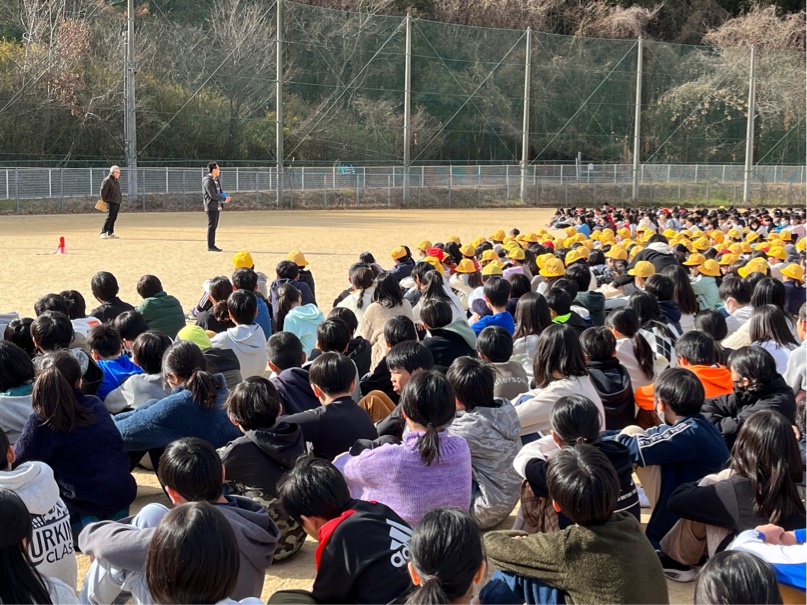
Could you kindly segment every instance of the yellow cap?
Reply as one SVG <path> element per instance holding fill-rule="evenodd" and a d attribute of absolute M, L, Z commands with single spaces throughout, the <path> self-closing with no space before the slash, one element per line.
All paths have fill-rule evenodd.
<path fill-rule="evenodd" d="M 583 249 L 578 248 L 569 251 L 566 255 L 565 260 L 565 264 L 568 266 L 572 264 L 581 260 L 587 259 L 587 254 L 584 254 Z"/>
<path fill-rule="evenodd" d="M 455 235 L 450 235 L 447 241 L 450 242 L 456 243 L 457 245 L 461 245 L 461 240 L 459 236 Z"/>
<path fill-rule="evenodd" d="M 630 238 L 631 234 L 631 232 L 629 228 L 625 227 L 618 229 L 617 234 L 623 239 Z"/>
<path fill-rule="evenodd" d="M 596 230 L 590 235 L 591 240 L 597 241 L 601 240 L 603 235 L 601 231 L 596 231 Z"/>
<path fill-rule="evenodd" d="M 675 230 L 671 229 L 666 229 L 662 232 L 664 236 L 669 239 L 677 236 L 677 232 Z"/>
<path fill-rule="evenodd" d="M 780 260 L 784 260 L 787 258 L 787 254 L 783 247 L 775 246 L 767 250 L 767 255 L 770 257 L 776 258 Z"/>
<path fill-rule="evenodd" d="M 628 271 L 628 275 L 637 276 L 643 278 L 647 278 L 655 273 L 655 267 L 651 262 L 647 261 L 638 261 L 634 267 Z"/>
<path fill-rule="evenodd" d="M 699 253 L 691 254 L 687 261 L 684 262 L 683 265 L 690 266 L 699 266 L 703 264 L 706 260 L 705 256 Z"/>
<path fill-rule="evenodd" d="M 715 277 L 720 275 L 720 268 L 718 262 L 712 259 L 707 259 L 703 264 L 698 267 L 698 271 L 702 274 L 708 276 Z"/>
<path fill-rule="evenodd" d="M 524 241 L 530 243 L 536 243 L 539 241 L 539 237 L 537 233 L 532 232 L 528 232 L 524 237 Z"/>
<path fill-rule="evenodd" d="M 467 258 L 463 258 L 458 264 L 455 270 L 458 273 L 464 273 L 464 274 L 477 272 L 477 270 L 473 260 Z"/>
<path fill-rule="evenodd" d="M 423 250 L 424 252 L 429 249 L 432 248 L 432 244 L 433 243 L 428 240 L 421 240 L 417 245 L 417 249 L 419 250 Z"/>
<path fill-rule="evenodd" d="M 393 248 L 390 254 L 393 259 L 399 259 L 404 258 L 407 254 L 406 250 L 402 245 L 397 247 Z"/>
<path fill-rule="evenodd" d="M 750 243 L 754 241 L 759 238 L 759 234 L 758 233 L 754 231 L 750 231 L 746 236 L 746 241 Z"/>
<path fill-rule="evenodd" d="M 734 228 L 728 231 L 728 236 L 733 239 L 741 239 L 742 235 L 742 234 L 738 229 Z"/>
<path fill-rule="evenodd" d="M 565 267 L 563 262 L 560 259 L 556 258 L 549 258 L 544 261 L 544 265 L 539 274 L 545 277 L 557 277 L 565 275 Z"/>
<path fill-rule="evenodd" d="M 494 261 L 489 263 L 489 264 L 482 268 L 481 274 L 485 276 L 492 275 L 503 275 L 502 267 L 500 263 L 496 261 Z"/>
<path fill-rule="evenodd" d="M 693 247 L 697 250 L 703 251 L 709 248 L 709 240 L 704 237 L 699 237 L 692 242 Z"/>
<path fill-rule="evenodd" d="M 753 250 L 750 243 L 748 242 L 742 242 L 742 251 L 747 254 L 752 252 Z"/>
<path fill-rule="evenodd" d="M 783 241 L 787 242 L 792 241 L 792 235 L 790 231 L 784 230 L 778 233 L 778 234 Z"/>
<path fill-rule="evenodd" d="M 490 249 L 483 252 L 480 261 L 498 261 L 499 257 L 497 253 L 493 250 Z"/>
<path fill-rule="evenodd" d="M 797 251 L 801 251 L 803 252 L 807 246 L 807 237 L 803 237 L 797 241 L 795 245 Z"/>
<path fill-rule="evenodd" d="M 469 244 L 460 247 L 460 252 L 463 256 L 467 257 L 471 257 L 475 256 L 476 251 L 474 246 Z"/>
<path fill-rule="evenodd" d="M 235 254 L 232 260 L 235 269 L 242 268 L 250 268 L 254 267 L 254 262 L 252 257 L 250 253 L 246 251 L 242 251 Z"/>
<path fill-rule="evenodd" d="M 573 226 L 568 226 L 564 228 L 564 230 L 569 238 L 577 234 L 577 229 Z"/>
<path fill-rule="evenodd" d="M 718 264 L 722 266 L 727 266 L 731 265 L 738 260 L 739 256 L 733 253 L 728 253 L 722 255 Z"/>
<path fill-rule="evenodd" d="M 486 238 L 483 236 L 478 236 L 478 237 L 474 239 L 471 243 L 475 248 L 477 247 L 486 241 Z"/>
<path fill-rule="evenodd" d="M 738 243 L 733 243 L 728 246 L 729 251 L 733 254 L 739 257 L 743 252 L 743 248 L 742 244 Z"/>
<path fill-rule="evenodd" d="M 723 242 L 725 238 L 725 234 L 721 231 L 716 229 L 716 230 L 711 231 L 709 235 L 711 239 L 718 243 L 722 243 Z"/>
<path fill-rule="evenodd" d="M 293 250 L 288 254 L 287 259 L 295 263 L 299 267 L 309 266 L 309 262 L 305 259 L 304 255 L 301 251 Z"/>
<path fill-rule="evenodd" d="M 517 243 L 515 237 L 511 235 L 507 235 L 504 239 L 502 243 L 506 245 L 510 243 Z"/>
<path fill-rule="evenodd" d="M 751 260 L 743 267 L 738 270 L 739 275 L 744 278 L 750 274 L 755 272 L 759 272 L 767 275 L 769 270 L 769 265 L 764 259 L 756 258 Z"/>
<path fill-rule="evenodd" d="M 691 237 L 695 239 L 703 237 L 705 235 L 703 231 L 698 229 L 696 229 L 692 231 Z"/>
<path fill-rule="evenodd" d="M 643 247 L 639 245 L 633 245 L 629 250 L 629 260 L 632 261 L 643 249 Z"/>
<path fill-rule="evenodd" d="M 804 269 L 800 265 L 795 263 L 791 263 L 782 269 L 781 272 L 782 275 L 795 280 L 803 282 L 804 280 Z"/>
<path fill-rule="evenodd" d="M 684 246 L 690 253 L 693 252 L 694 248 L 693 244 L 690 240 L 686 239 L 681 239 L 678 243 Z"/>
<path fill-rule="evenodd" d="M 617 260 L 627 260 L 628 255 L 627 251 L 624 247 L 618 246 L 612 246 L 609 251 L 605 253 L 605 257 L 610 258 Z"/>
<path fill-rule="evenodd" d="M 505 233 L 503 230 L 499 229 L 494 232 L 490 237 L 491 240 L 499 242 L 503 241 L 505 238 Z"/>
<path fill-rule="evenodd" d="M 430 264 L 438 272 L 442 273 L 443 269 L 442 264 L 438 258 L 432 256 L 428 256 L 423 258 L 421 262 L 425 262 Z"/>
<path fill-rule="evenodd" d="M 525 234 L 519 233 L 521 234 L 516 235 L 515 237 L 516 241 L 521 242 L 525 241 Z"/>
<path fill-rule="evenodd" d="M 525 254 L 523 249 L 519 248 L 514 248 L 508 253 L 508 258 L 521 261 L 525 259 Z"/>
<path fill-rule="evenodd" d="M 543 269 L 546 263 L 550 259 L 555 258 L 552 253 L 544 253 L 536 257 L 536 263 L 539 269 Z"/>

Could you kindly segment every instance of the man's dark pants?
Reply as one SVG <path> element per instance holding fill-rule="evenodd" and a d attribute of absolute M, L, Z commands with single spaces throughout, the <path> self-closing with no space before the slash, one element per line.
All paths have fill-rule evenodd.
<path fill-rule="evenodd" d="M 103 226 L 102 233 L 112 234 L 114 231 L 115 222 L 117 218 L 120 208 L 120 204 L 116 203 L 108 203 L 107 217 Z"/>
<path fill-rule="evenodd" d="M 209 249 L 215 247 L 216 231 L 218 225 L 220 212 L 218 210 L 212 211 L 210 210 L 206 212 L 208 221 L 207 236 L 207 243 Z"/>

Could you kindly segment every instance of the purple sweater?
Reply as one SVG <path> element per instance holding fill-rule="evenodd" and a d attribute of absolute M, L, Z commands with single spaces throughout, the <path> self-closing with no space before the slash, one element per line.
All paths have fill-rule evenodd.
<path fill-rule="evenodd" d="M 439 433 L 440 447 L 440 457 L 429 466 L 424 465 L 417 448 L 417 441 L 424 433 L 420 431 L 409 431 L 404 435 L 403 443 L 399 445 L 387 444 L 372 450 L 365 450 L 358 456 L 342 455 L 333 462 L 344 473 L 353 498 L 386 504 L 413 527 L 428 512 L 439 507 L 457 507 L 466 511 L 470 508 L 472 483 L 471 454 L 465 439 L 449 435 L 444 432 Z"/>

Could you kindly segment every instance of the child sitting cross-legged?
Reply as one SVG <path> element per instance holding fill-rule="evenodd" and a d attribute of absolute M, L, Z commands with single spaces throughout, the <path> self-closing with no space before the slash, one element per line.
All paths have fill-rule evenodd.
<path fill-rule="evenodd" d="M 281 532 L 273 560 L 278 561 L 289 557 L 299 550 L 305 540 L 305 533 L 299 524 L 289 518 L 279 501 L 277 485 L 283 474 L 293 467 L 298 457 L 305 452 L 305 443 L 301 429 L 298 425 L 276 420 L 282 411 L 279 394 L 271 382 L 261 377 L 251 377 L 239 384 L 231 391 L 226 404 L 229 418 L 244 434 L 219 450 L 225 470 L 225 481 L 230 494 L 246 496 L 266 508 Z"/>
<path fill-rule="evenodd" d="M 569 517 L 573 524 L 564 530 L 526 535 L 520 532 L 498 531 L 486 534 L 484 538 L 489 560 L 499 569 L 480 593 L 481 603 L 563 603 L 567 601 L 577 603 L 668 603 L 667 587 L 661 565 L 635 517 L 625 512 L 614 512 L 620 491 L 619 480 L 612 464 L 604 454 L 591 445 L 579 444 L 572 447 L 562 448 L 551 461 L 547 473 L 548 490 L 555 509 Z"/>

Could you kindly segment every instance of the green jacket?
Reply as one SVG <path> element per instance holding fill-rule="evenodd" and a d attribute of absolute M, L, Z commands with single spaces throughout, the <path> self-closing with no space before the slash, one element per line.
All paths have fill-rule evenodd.
<path fill-rule="evenodd" d="M 715 278 L 710 276 L 702 275 L 692 282 L 692 287 L 697 299 L 698 304 L 701 311 L 709 309 L 718 309 L 723 305 L 719 295 L 719 289 Z"/>
<path fill-rule="evenodd" d="M 487 533 L 484 537 L 488 557 L 495 567 L 505 572 L 539 580 L 565 593 L 567 603 L 597 604 L 602 603 L 660 604 L 669 602 L 666 580 L 659 560 L 637 520 L 629 512 L 614 513 L 604 524 L 585 526 L 573 525 L 563 530 L 547 533 L 536 533 L 517 540 L 511 536 L 524 534 L 507 530 Z"/>
<path fill-rule="evenodd" d="M 163 291 L 151 297 L 145 299 L 136 309 L 144 318 L 150 329 L 160 331 L 166 334 L 173 339 L 182 328 L 186 325 L 184 313 L 180 303 L 175 297 L 168 295 Z"/>

